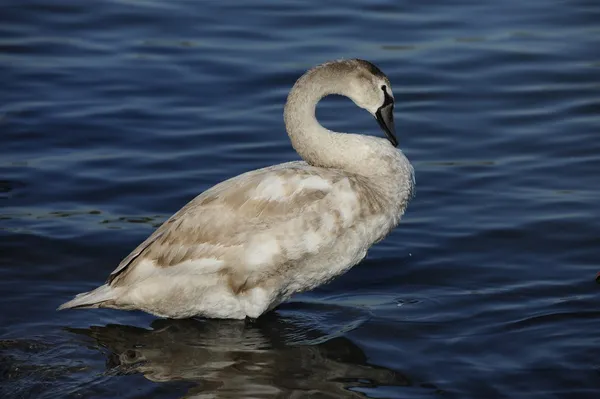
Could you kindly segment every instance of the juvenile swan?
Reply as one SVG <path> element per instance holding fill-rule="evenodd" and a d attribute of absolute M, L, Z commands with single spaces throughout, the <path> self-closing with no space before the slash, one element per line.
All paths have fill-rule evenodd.
<path fill-rule="evenodd" d="M 103 285 L 92 291 L 80 294 L 58 308 L 110 308 L 128 310 L 138 309 L 161 317 L 184 318 L 196 316 L 233 319 L 256 318 L 296 293 L 312 289 L 345 272 L 363 259 L 371 246 L 382 239 L 398 224 L 413 193 L 414 185 L 413 169 L 407 158 L 398 150 L 393 117 L 394 99 L 388 78 L 371 62 L 354 59 L 329 62 L 309 70 L 293 86 L 284 109 L 285 126 L 294 148 L 304 160 L 286 163 L 248 172 L 218 184 L 199 195 L 171 217 L 121 262 Z M 333 132 L 320 125 L 315 116 L 316 103 L 329 93 L 346 96 L 375 117 L 387 138 Z"/>

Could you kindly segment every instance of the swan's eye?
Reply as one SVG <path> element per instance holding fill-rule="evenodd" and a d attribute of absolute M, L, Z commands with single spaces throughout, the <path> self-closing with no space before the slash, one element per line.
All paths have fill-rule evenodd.
<path fill-rule="evenodd" d="M 384 94 L 384 102 L 382 106 L 384 106 L 395 103 L 394 102 L 394 101 L 390 94 L 388 94 L 386 85 L 382 85 L 381 88 Z"/>

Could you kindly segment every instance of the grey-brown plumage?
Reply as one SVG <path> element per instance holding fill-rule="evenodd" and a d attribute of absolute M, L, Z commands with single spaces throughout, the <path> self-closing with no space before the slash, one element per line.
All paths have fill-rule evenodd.
<path fill-rule="evenodd" d="M 257 317 L 295 293 L 311 289 L 344 272 L 364 258 L 369 247 L 387 235 L 398 223 L 413 193 L 414 180 L 412 167 L 406 158 L 387 141 L 377 137 L 332 132 L 322 127 L 315 118 L 315 106 L 324 95 L 333 94 L 347 95 L 360 107 L 381 119 L 380 107 L 387 106 L 391 97 L 390 81 L 375 65 L 363 60 L 342 60 L 323 64 L 310 70 L 297 81 L 290 93 L 284 111 L 286 127 L 293 146 L 305 161 L 288 163 L 248 172 L 223 182 L 199 195 L 169 219 L 124 259 L 108 278 L 106 284 L 91 292 L 81 294 L 59 308 L 100 307 L 123 309 L 140 309 L 159 316 L 177 318 L 197 316 L 224 318 Z M 379 119 L 380 123 L 394 139 L 393 120 Z"/>

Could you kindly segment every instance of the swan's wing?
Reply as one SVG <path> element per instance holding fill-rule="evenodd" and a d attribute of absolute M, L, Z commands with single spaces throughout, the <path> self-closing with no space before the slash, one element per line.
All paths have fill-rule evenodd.
<path fill-rule="evenodd" d="M 350 178 L 339 171 L 312 167 L 304 163 L 297 162 L 249 172 L 219 184 L 199 195 L 169 219 L 122 261 L 107 281 L 112 285 L 142 280 L 158 273 L 176 274 L 183 273 L 200 274 L 217 273 L 241 275 L 235 278 L 245 280 L 247 274 L 259 272 L 316 251 L 335 239 L 337 230 L 348 227 L 360 213 L 355 187 Z"/>

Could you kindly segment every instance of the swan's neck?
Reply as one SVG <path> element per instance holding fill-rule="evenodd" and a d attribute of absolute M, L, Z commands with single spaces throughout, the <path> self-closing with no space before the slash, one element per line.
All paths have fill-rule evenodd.
<path fill-rule="evenodd" d="M 294 148 L 305 161 L 314 166 L 342 169 L 357 174 L 369 174 L 369 170 L 364 163 L 380 162 L 374 159 L 378 152 L 382 151 L 386 153 L 394 148 L 382 139 L 369 136 L 334 132 L 323 127 L 317 120 L 315 114 L 317 103 L 324 97 L 331 94 L 343 95 L 349 97 L 348 84 L 341 78 L 339 73 L 326 67 L 321 67 L 309 71 L 298 80 L 290 92 L 284 111 L 284 118 L 287 131 Z M 379 172 L 383 169 L 378 166 Z"/>

